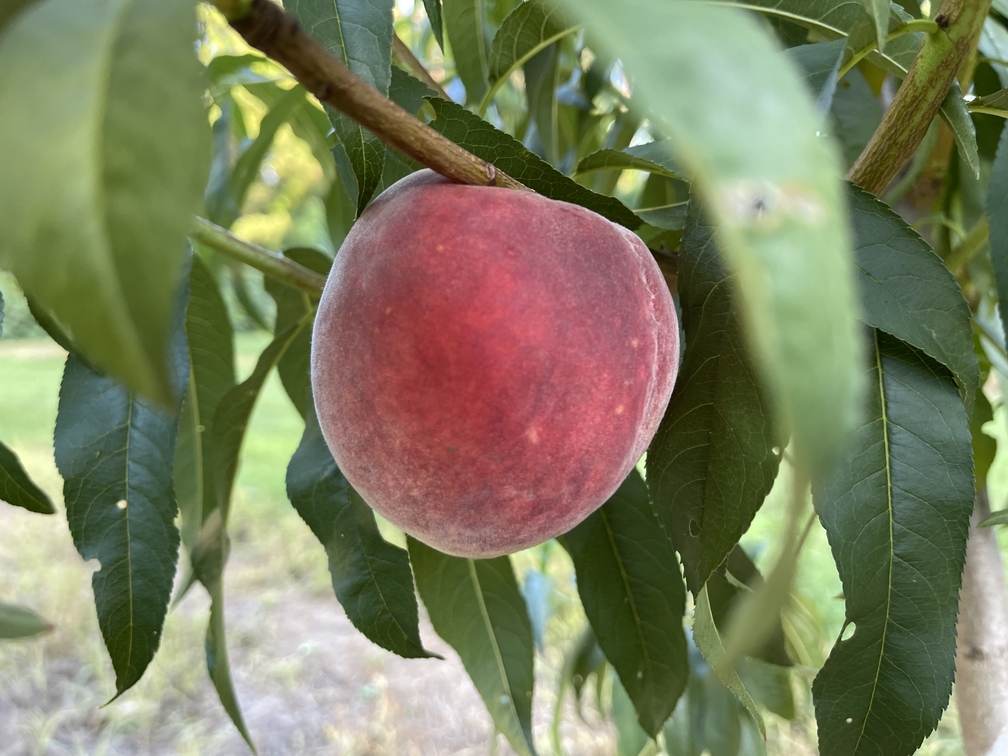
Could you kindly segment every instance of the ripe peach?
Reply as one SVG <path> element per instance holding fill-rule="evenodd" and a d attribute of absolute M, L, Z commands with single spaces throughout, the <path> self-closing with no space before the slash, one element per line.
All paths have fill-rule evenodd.
<path fill-rule="evenodd" d="M 374 201 L 354 226 L 338 254 L 320 302 L 313 333 L 311 376 L 317 413 L 324 436 L 341 471 L 373 509 L 417 539 L 450 554 L 480 558 L 515 552 L 567 531 L 594 511 L 612 494 L 645 451 L 669 401 L 678 365 L 678 324 L 671 295 L 648 249 L 634 234 L 586 209 L 531 193 L 452 184 L 430 171 L 420 171 L 398 182 Z"/>

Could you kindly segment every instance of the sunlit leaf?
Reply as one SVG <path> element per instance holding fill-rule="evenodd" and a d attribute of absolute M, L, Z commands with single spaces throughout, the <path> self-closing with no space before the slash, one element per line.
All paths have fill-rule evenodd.
<path fill-rule="evenodd" d="M 936 725 L 949 699 L 954 674 L 958 596 L 974 490 L 968 417 L 953 381 L 943 367 L 885 333 L 875 330 L 868 370 L 868 412 L 865 424 L 854 434 L 847 458 L 813 489 L 816 508 L 828 536 L 847 600 L 844 631 L 812 686 L 822 756 L 857 756 L 861 754 L 911 755 Z"/>
<path fill-rule="evenodd" d="M 167 348 L 175 293 L 184 273 L 187 231 L 201 199 L 208 166 L 210 136 L 202 96 L 206 85 L 195 53 L 196 17 L 192 0 L 38 0 L 13 19 L 0 38 L 0 148 L 4 179 L 0 187 L 0 267 L 13 271 L 25 291 L 56 316 L 88 360 L 164 406 L 174 405 Z"/>

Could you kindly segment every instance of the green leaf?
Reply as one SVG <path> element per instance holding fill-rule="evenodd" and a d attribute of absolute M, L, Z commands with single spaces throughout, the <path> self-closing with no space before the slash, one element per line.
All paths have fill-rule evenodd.
<path fill-rule="evenodd" d="M 720 247 L 734 272 L 751 347 L 781 418 L 781 430 L 792 432 L 797 458 L 812 471 L 824 470 L 842 447 L 856 420 L 861 377 L 855 366 L 861 349 L 856 328 L 853 266 L 838 164 L 832 146 L 815 135 L 821 120 L 793 68 L 749 16 L 707 3 L 670 3 L 630 0 L 617 6 L 603 0 L 587 0 L 577 5 L 595 33 L 619 53 L 641 99 L 648 104 L 676 149 L 677 158 L 695 177 L 693 188 L 705 204 L 718 231 Z"/>
<path fill-rule="evenodd" d="M 239 214 L 247 192 L 260 172 L 262 163 L 272 145 L 279 128 L 292 119 L 298 109 L 307 106 L 306 91 L 300 86 L 284 92 L 277 103 L 273 105 L 260 122 L 259 132 L 255 139 L 243 146 L 226 180 L 212 183 L 207 192 L 205 199 L 209 220 L 224 227 L 230 227 Z M 226 119 L 226 115 L 222 109 L 221 119 Z"/>
<path fill-rule="evenodd" d="M 630 697 L 619 678 L 614 678 L 612 685 L 612 717 L 617 733 L 617 756 L 638 756 L 647 745 L 650 739 L 648 735 L 641 727 L 638 721 L 635 709 Z"/>
<path fill-rule="evenodd" d="M 115 671 L 118 696 L 138 681 L 158 648 L 175 572 L 180 538 L 173 522 L 177 512 L 172 476 L 173 459 L 178 425 L 174 415 L 136 395 L 113 379 L 97 375 L 72 353 L 67 360 L 61 387 L 54 442 L 56 464 L 64 480 L 64 498 L 68 522 L 75 546 L 84 560 L 97 559 L 102 564 L 92 580 L 99 625 Z"/>
<path fill-rule="evenodd" d="M 855 235 L 857 275 L 862 304 L 862 319 L 868 325 L 882 330 L 920 350 L 949 369 L 955 376 L 968 412 L 972 409 L 973 398 L 979 384 L 980 370 L 973 348 L 971 313 L 958 282 L 927 242 L 897 214 L 868 192 L 849 184 L 851 224 Z"/>
<path fill-rule="evenodd" d="M 890 13 L 890 0 L 860 0 L 874 22 L 876 37 L 877 51 L 884 52 L 889 27 Z"/>
<path fill-rule="evenodd" d="M 0 7 L 0 32 L 2 32 L 3 28 L 15 15 L 28 7 L 32 3 L 37 2 L 37 0 L 6 0 Z"/>
<path fill-rule="evenodd" d="M 311 328 L 306 325 L 290 344 L 277 364 L 277 369 L 286 393 L 302 417 L 306 419 L 310 410 L 310 366 Z M 280 334 L 306 317 L 310 319 L 319 299 L 302 291 L 291 288 L 271 278 L 266 278 L 265 287 L 277 304 L 274 332 Z M 309 248 L 292 248 L 284 251 L 283 255 L 297 263 L 323 275 L 327 275 L 333 261 L 322 252 Z"/>
<path fill-rule="evenodd" d="M 1008 87 L 1008 29 L 1001 23 L 995 21 L 993 16 L 989 16 L 984 22 L 978 42 L 978 51 L 983 55 L 992 60 L 991 65 L 1003 86 Z M 1004 2 L 1008 0 L 998 0 L 992 4 L 997 7 L 998 2 Z"/>
<path fill-rule="evenodd" d="M 580 161 L 575 171 L 576 176 L 602 170 L 624 170 L 631 169 L 644 171 L 669 178 L 683 180 L 683 169 L 675 165 L 670 157 L 667 143 L 659 141 L 618 150 L 609 148 L 604 148 L 588 155 Z"/>
<path fill-rule="evenodd" d="M 440 98 L 427 98 L 437 117 L 430 125 L 451 140 L 499 168 L 535 191 L 550 198 L 580 205 L 632 230 L 640 226 L 641 221 L 617 199 L 596 194 L 570 179 L 533 154 L 518 141 L 456 104 Z"/>
<path fill-rule="evenodd" d="M 0 500 L 40 514 L 54 514 L 56 510 L 47 495 L 31 480 L 22 466 L 16 454 L 4 444 L 0 442 Z"/>
<path fill-rule="evenodd" d="M 445 33 L 448 39 L 458 75 L 465 87 L 467 103 L 478 103 L 486 93 L 489 71 L 487 42 L 485 34 L 486 14 L 483 0 L 443 0 L 443 16 Z"/>
<path fill-rule="evenodd" d="M 205 85 L 195 51 L 196 28 L 195 5 L 189 0 L 38 0 L 13 20 L 0 39 L 0 113 L 0 162 L 5 168 L 0 192 L 0 267 L 13 271 L 24 291 L 55 315 L 90 362 L 106 370 L 138 392 L 166 406 L 174 404 L 167 354 L 175 290 L 185 272 L 186 234 L 202 196 L 209 155 L 209 131 L 202 97 Z"/>
<path fill-rule="evenodd" d="M 52 625 L 30 609 L 14 605 L 0 602 L 0 639 L 6 640 L 32 637 L 54 630 Z"/>
<path fill-rule="evenodd" d="M 425 8 L 434 36 L 442 50 L 444 50 L 443 24 L 442 17 L 442 0 L 423 0 Z"/>
<path fill-rule="evenodd" d="M 975 485 L 978 492 L 987 485 L 987 475 L 996 455 L 997 449 L 997 441 L 982 430 L 984 424 L 993 421 L 993 410 L 982 389 L 978 387 L 973 411 L 970 420 L 970 430 L 972 439 Z"/>
<path fill-rule="evenodd" d="M 558 164 L 560 151 L 558 126 L 559 108 L 557 97 L 557 89 L 559 82 L 560 49 L 556 43 L 539 52 L 524 63 L 523 70 L 528 108 L 528 118 L 524 141 L 533 151 L 542 156 L 551 164 Z"/>
<path fill-rule="evenodd" d="M 844 167 L 852 166 L 867 145 L 881 121 L 882 115 L 881 106 L 861 72 L 854 68 L 838 84 L 833 96 L 830 112 L 830 122 L 827 129 L 835 138 L 841 149 Z"/>
<path fill-rule="evenodd" d="M 185 327 L 190 351 L 190 368 L 175 457 L 174 478 L 181 519 L 181 538 L 187 549 L 192 552 L 206 516 L 216 508 L 211 427 L 214 414 L 221 399 L 235 384 L 233 332 L 225 304 L 213 274 L 201 257 L 194 255 L 191 269 Z"/>
<path fill-rule="evenodd" d="M 560 539 L 574 561 L 581 600 L 600 647 L 616 671 L 635 708 L 641 726 L 652 738 L 657 736 L 684 689 L 689 673 L 682 622 L 685 606 L 685 591 L 673 544 L 668 540 L 650 506 L 646 484 L 635 469 L 604 505 Z"/>
<path fill-rule="evenodd" d="M 845 43 L 843 39 L 800 45 L 785 51 L 797 66 L 809 91 L 815 100 L 818 111 L 822 114 L 829 112 L 837 84 L 837 76 L 844 57 Z"/>
<path fill-rule="evenodd" d="M 813 489 L 815 506 L 829 538 L 846 597 L 846 631 L 853 630 L 851 637 L 841 636 L 812 686 L 822 756 L 870 754 L 911 755 L 936 725 L 949 700 L 955 665 L 957 603 L 974 490 L 968 417 L 953 381 L 944 369 L 914 349 L 876 329 L 868 372 L 870 388 L 866 423 L 854 435 L 847 458 Z"/>
<path fill-rule="evenodd" d="M 780 461 L 773 448 L 779 443 L 772 426 L 772 407 L 768 404 L 749 354 L 732 275 L 726 271 L 713 238 L 713 230 L 703 221 L 696 203 L 691 203 L 679 253 L 678 281 L 686 348 L 671 401 L 647 453 L 648 487 L 659 521 L 682 557 L 686 581 L 694 595 L 701 589 L 712 571 L 724 561 L 750 523 L 772 487 Z"/>
<path fill-rule="evenodd" d="M 566 18 L 562 10 L 559 0 L 528 0 L 519 4 L 508 14 L 494 38 L 489 55 L 489 75 L 491 82 L 506 78 L 536 54 L 576 29 L 577 25 Z"/>
<path fill-rule="evenodd" d="M 989 247 L 999 303 L 999 309 L 1004 332 L 1008 334 L 1008 128 L 1002 132 L 991 173 L 990 183 L 987 195 L 987 216 L 989 220 Z"/>
<path fill-rule="evenodd" d="M 1008 88 L 1003 88 L 989 95 L 975 99 L 969 105 L 970 112 L 984 112 L 999 115 L 1003 118 L 1008 118 Z"/>
<path fill-rule="evenodd" d="M 419 634 L 417 606 L 407 552 L 385 541 L 379 532 L 373 512 L 346 480 L 333 459 L 313 410 L 306 419 L 305 432 L 287 470 L 287 493 L 293 506 L 325 548 L 336 595 L 354 626 L 377 645 L 406 658 L 421 658 L 435 656 L 424 649 Z"/>
<path fill-rule="evenodd" d="M 392 10 L 395 0 L 290 0 L 284 7 L 294 15 L 311 36 L 332 55 L 383 95 L 388 95 L 391 76 L 391 45 L 394 32 Z M 371 198 L 381 178 L 385 152 L 383 144 L 373 135 L 343 113 L 326 104 L 324 108 L 348 156 L 357 180 L 357 213 L 362 212 Z"/>
<path fill-rule="evenodd" d="M 790 21 L 817 32 L 827 39 L 845 38 L 856 31 L 865 17 L 864 6 L 851 0 L 839 3 L 831 0 L 707 0 L 718 5 L 731 6 Z M 953 131 L 960 153 L 975 172 L 980 167 L 974 128 L 958 85 L 954 82 L 939 111 L 943 118 Z M 925 35 L 919 32 L 905 34 L 887 42 L 884 52 L 874 51 L 868 55 L 868 60 L 880 66 L 901 80 L 906 75 L 920 47 Z M 900 8 L 890 4 L 889 33 L 903 25 L 911 17 Z"/>
<path fill-rule="evenodd" d="M 697 596 L 694 610 L 693 639 L 704 658 L 724 685 L 745 708 L 757 724 L 765 740 L 766 734 L 764 720 L 754 700 L 741 681 L 736 670 L 727 661 L 727 655 L 713 617 L 707 594 L 707 589 L 703 588 Z"/>
<path fill-rule="evenodd" d="M 232 492 L 238 468 L 241 449 L 253 409 L 267 377 L 302 331 L 309 328 L 314 314 L 313 310 L 274 338 L 261 354 L 252 373 L 245 381 L 231 389 L 221 398 L 214 416 L 212 426 L 212 447 L 214 455 L 214 480 L 216 491 L 216 504 L 221 510 L 226 525 Z"/>
<path fill-rule="evenodd" d="M 519 754 L 535 754 L 531 730 L 531 708 L 533 688 L 533 662 L 534 646 L 530 621 L 509 560 L 506 556 L 488 560 L 474 560 L 445 555 L 409 537 L 408 547 L 417 587 L 435 630 L 458 654 L 488 709 L 496 728 Z"/>

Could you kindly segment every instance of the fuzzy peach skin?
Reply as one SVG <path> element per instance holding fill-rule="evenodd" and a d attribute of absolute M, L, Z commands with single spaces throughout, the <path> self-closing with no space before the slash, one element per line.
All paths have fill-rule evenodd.
<path fill-rule="evenodd" d="M 340 470 L 374 510 L 416 538 L 451 555 L 484 558 L 515 552 L 568 531 L 606 501 L 646 450 L 669 401 L 678 365 L 678 323 L 671 295 L 649 250 L 634 234 L 581 207 L 514 190 L 456 185 L 425 169 L 400 181 L 375 200 L 354 226 L 338 254 L 322 296 L 314 326 L 311 360 L 312 387 L 321 428 Z"/>

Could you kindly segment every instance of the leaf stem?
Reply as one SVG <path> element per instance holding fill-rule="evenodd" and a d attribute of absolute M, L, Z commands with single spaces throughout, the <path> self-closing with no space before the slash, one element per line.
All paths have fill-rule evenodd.
<path fill-rule="evenodd" d="M 948 93 L 962 62 L 975 44 L 989 9 L 991 0 L 944 0 L 938 12 L 948 20 L 948 27 L 927 35 L 883 120 L 848 174 L 848 179 L 879 196 L 922 142 L 933 118 Z"/>
<path fill-rule="evenodd" d="M 316 296 L 320 295 L 326 281 L 325 277 L 279 254 L 240 239 L 227 230 L 203 218 L 197 217 L 194 225 L 189 235 L 192 240 L 250 266 L 277 280 Z"/>
<path fill-rule="evenodd" d="M 441 85 L 436 81 L 425 67 L 422 62 L 417 59 L 409 47 L 397 34 L 393 34 L 392 49 L 393 56 L 399 59 L 403 65 L 409 69 L 421 80 L 425 83 L 443 99 L 451 100 Z"/>
<path fill-rule="evenodd" d="M 908 33 L 923 32 L 930 34 L 938 33 L 939 28 L 936 22 L 930 19 L 911 19 L 901 26 L 889 33 L 886 38 L 886 43 Z M 854 53 L 851 59 L 840 68 L 837 75 L 837 81 L 841 80 L 847 73 L 878 47 L 878 41 L 875 39 L 862 49 Z"/>
<path fill-rule="evenodd" d="M 947 267 L 958 277 L 967 264 L 987 247 L 989 235 L 989 226 L 988 219 L 984 216 L 951 252 L 945 261 Z"/>
<path fill-rule="evenodd" d="M 529 191 L 523 184 L 457 145 L 404 110 L 353 73 L 316 42 L 301 28 L 296 19 L 270 0 L 252 0 L 247 14 L 229 21 L 248 43 L 287 68 L 300 83 L 320 100 L 338 109 L 369 130 L 383 142 L 457 183 L 484 186 L 494 186 Z"/>

